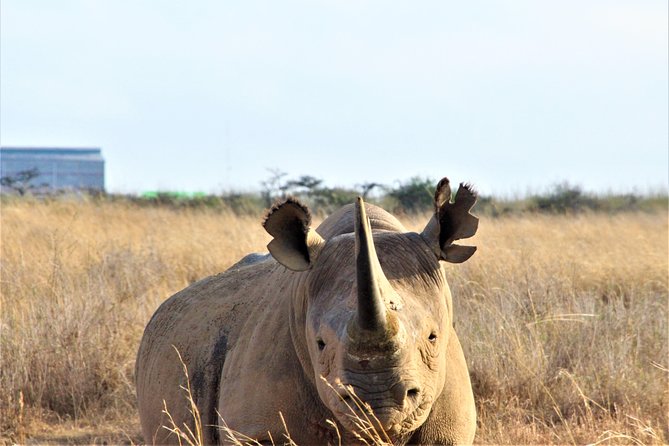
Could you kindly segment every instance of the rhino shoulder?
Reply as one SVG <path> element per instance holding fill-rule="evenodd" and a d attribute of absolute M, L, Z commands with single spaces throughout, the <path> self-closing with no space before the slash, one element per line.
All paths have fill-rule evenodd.
<path fill-rule="evenodd" d="M 204 425 L 215 425 L 217 420 L 215 412 L 221 371 L 229 348 L 230 337 L 235 338 L 249 316 L 253 302 L 243 298 L 258 278 L 267 274 L 266 263 L 258 263 L 256 267 L 242 267 L 202 279 L 164 301 L 155 312 L 147 325 L 138 351 L 135 374 L 139 409 L 146 443 L 167 443 L 176 441 L 162 426 L 168 423 L 163 412 L 163 401 L 167 401 L 169 413 L 176 419 L 191 420 L 190 411 L 181 386 L 185 385 L 184 365 L 188 373 L 194 400 L 198 405 Z M 216 429 L 207 428 L 204 434 L 206 443 L 217 443 Z"/>

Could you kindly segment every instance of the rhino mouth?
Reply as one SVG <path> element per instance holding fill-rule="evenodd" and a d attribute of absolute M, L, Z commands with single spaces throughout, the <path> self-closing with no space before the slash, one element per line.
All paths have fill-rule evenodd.
<path fill-rule="evenodd" d="M 332 392 L 329 407 L 341 425 L 348 431 L 360 433 L 364 431 L 374 432 L 384 441 L 390 439 L 393 444 L 404 444 L 409 438 L 413 431 L 417 429 L 426 419 L 432 404 L 430 399 L 424 397 L 411 409 L 403 409 L 392 403 L 384 403 L 384 401 L 376 401 L 372 404 L 368 404 L 346 390 L 339 393 Z"/>

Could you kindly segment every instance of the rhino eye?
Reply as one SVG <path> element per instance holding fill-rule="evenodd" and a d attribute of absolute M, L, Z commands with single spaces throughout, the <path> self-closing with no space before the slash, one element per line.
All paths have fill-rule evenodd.
<path fill-rule="evenodd" d="M 433 343 L 435 343 L 437 339 L 437 334 L 435 332 L 431 332 L 428 338 L 429 341 Z"/>
<path fill-rule="evenodd" d="M 325 343 L 322 339 L 318 338 L 317 340 L 317 344 L 319 351 L 322 351 L 325 347 L 326 344 Z"/>

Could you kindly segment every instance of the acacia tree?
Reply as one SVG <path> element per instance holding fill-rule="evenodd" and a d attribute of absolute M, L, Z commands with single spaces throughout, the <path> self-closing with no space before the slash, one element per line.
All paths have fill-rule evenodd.
<path fill-rule="evenodd" d="M 267 180 L 261 182 L 262 189 L 261 194 L 266 207 L 270 207 L 276 199 L 286 194 L 287 186 L 283 179 L 287 174 L 278 169 L 268 169 L 270 176 Z"/>
<path fill-rule="evenodd" d="M 290 190 L 293 194 L 298 195 L 306 195 L 307 197 L 311 197 L 316 194 L 317 190 L 321 188 L 320 187 L 324 180 L 308 175 L 304 175 L 295 180 L 291 180 L 286 183 L 286 190 Z"/>
<path fill-rule="evenodd" d="M 359 185 L 357 186 L 360 188 L 361 192 L 362 198 L 366 200 L 371 191 L 375 188 L 381 188 L 385 187 L 382 184 L 374 182 L 366 182 Z"/>

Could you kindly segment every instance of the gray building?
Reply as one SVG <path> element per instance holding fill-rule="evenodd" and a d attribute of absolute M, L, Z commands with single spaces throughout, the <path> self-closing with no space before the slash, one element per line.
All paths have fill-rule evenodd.
<path fill-rule="evenodd" d="M 104 191 L 104 161 L 100 148 L 50 148 L 32 147 L 28 148 L 14 147 L 0 147 L 0 177 L 15 177 L 21 172 L 37 169 L 39 175 L 31 180 L 30 184 L 41 189 L 62 190 L 95 190 Z"/>

